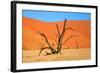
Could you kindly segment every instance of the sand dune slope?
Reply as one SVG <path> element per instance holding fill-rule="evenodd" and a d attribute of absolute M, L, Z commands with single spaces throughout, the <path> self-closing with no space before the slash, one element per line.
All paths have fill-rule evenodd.
<path fill-rule="evenodd" d="M 56 46 L 55 40 L 56 41 L 57 41 L 57 37 L 54 35 L 57 34 L 56 24 L 58 24 L 58 25 L 60 32 L 62 31 L 63 23 L 64 23 L 63 21 L 57 22 L 45 22 L 37 20 L 24 17 L 23 18 L 23 49 L 28 50 L 40 49 L 43 45 L 47 46 L 45 41 L 44 40 L 38 33 L 39 32 L 40 32 L 44 33 L 47 37 L 49 41 L 51 44 L 55 44 L 55 48 Z M 76 48 L 76 41 L 77 41 L 79 48 L 90 48 L 90 21 L 86 21 L 82 20 L 84 21 L 80 20 L 82 21 L 67 21 L 67 27 L 73 28 L 75 31 L 71 31 L 71 30 L 66 31 L 63 41 L 64 43 L 64 39 L 65 40 L 72 35 L 77 35 L 77 37 L 74 37 L 69 40 L 66 42 L 65 43 L 63 46 L 64 48 L 68 47 L 72 48 Z"/>

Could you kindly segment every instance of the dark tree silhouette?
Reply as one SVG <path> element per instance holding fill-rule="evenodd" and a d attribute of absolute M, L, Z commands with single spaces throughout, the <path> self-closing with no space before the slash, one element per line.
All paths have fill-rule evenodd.
<path fill-rule="evenodd" d="M 46 47 L 42 46 L 40 51 L 39 54 L 40 55 L 42 51 L 46 50 L 45 49 L 48 49 L 52 52 L 50 53 L 49 53 L 46 51 L 46 55 L 55 54 L 61 54 L 62 45 L 64 45 L 67 41 L 73 37 L 77 37 L 77 35 L 72 35 L 69 37 L 63 42 L 63 39 L 66 31 L 71 30 L 71 31 L 75 31 L 75 30 L 69 27 L 66 27 L 67 23 L 66 25 L 67 20 L 64 21 L 63 29 L 64 30 L 60 31 L 58 25 L 56 23 L 56 27 L 57 33 L 55 35 L 57 38 L 57 42 L 55 39 L 55 41 L 57 45 L 55 49 L 54 47 L 54 43 L 52 46 L 50 43 L 48 40 L 48 39 L 44 33 L 38 32 L 44 39 L 48 46 L 49 47 Z M 75 40 L 76 46 L 78 49 L 78 44 Z M 61 33 L 60 34 L 60 32 L 61 32 Z"/>

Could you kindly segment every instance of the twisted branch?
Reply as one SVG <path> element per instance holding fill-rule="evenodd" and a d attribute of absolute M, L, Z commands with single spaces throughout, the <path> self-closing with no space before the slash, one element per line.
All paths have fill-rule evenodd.
<path fill-rule="evenodd" d="M 72 35 L 66 39 L 62 44 L 64 45 L 67 41 L 74 37 L 78 37 L 78 35 Z"/>

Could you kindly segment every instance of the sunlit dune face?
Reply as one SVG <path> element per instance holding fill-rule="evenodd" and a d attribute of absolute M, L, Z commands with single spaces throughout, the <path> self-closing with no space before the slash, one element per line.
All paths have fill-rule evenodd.
<path fill-rule="evenodd" d="M 61 33 L 63 26 L 64 22 L 63 21 L 57 22 L 45 22 L 37 20 L 24 17 L 23 18 L 23 49 L 27 50 L 31 50 L 40 49 L 43 45 L 46 46 L 47 46 L 47 43 L 46 43 L 44 38 L 39 35 L 38 32 L 40 32 L 44 33 L 47 37 L 50 43 L 55 45 L 54 46 L 56 49 L 57 44 L 56 44 L 58 39 L 55 34 L 57 34 L 56 24 L 58 24 L 58 25 L 60 32 Z M 64 43 L 63 47 L 65 48 L 69 47 L 72 48 L 76 48 L 75 42 L 77 41 L 79 48 L 90 48 L 90 29 L 91 31 L 90 26 L 90 21 L 86 20 L 81 21 L 83 20 L 77 21 L 74 20 L 70 21 L 72 20 L 66 22 L 67 26 L 68 27 L 72 28 L 76 31 L 68 30 L 67 30 L 64 36 L 63 42 L 69 37 L 72 35 L 77 35 L 77 37 L 74 37 Z"/>

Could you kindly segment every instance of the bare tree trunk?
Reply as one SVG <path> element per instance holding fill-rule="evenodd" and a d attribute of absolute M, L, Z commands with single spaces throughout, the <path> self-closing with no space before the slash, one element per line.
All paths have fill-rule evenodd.
<path fill-rule="evenodd" d="M 64 21 L 63 30 L 59 36 L 58 40 L 57 49 L 57 53 L 61 53 L 62 43 L 62 41 L 64 36 L 66 23 L 67 20 Z M 58 27 L 57 30 L 59 30 Z"/>

